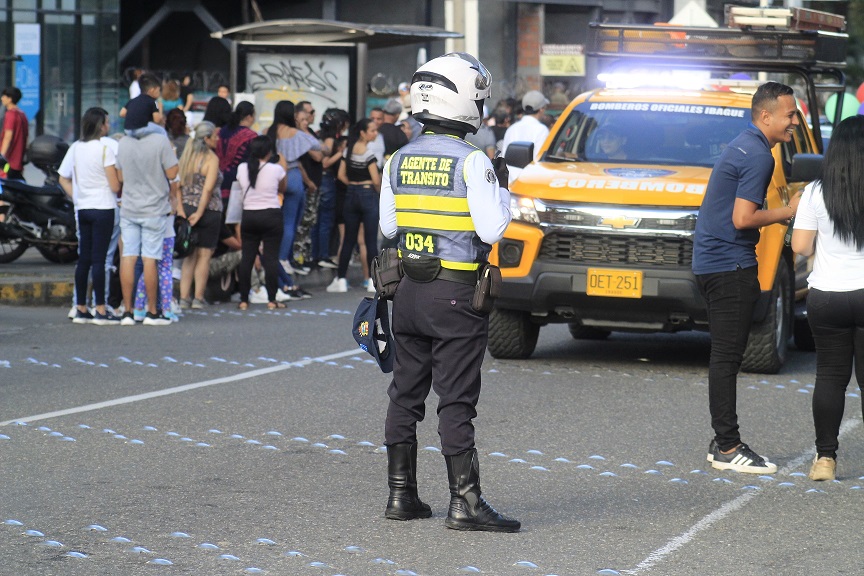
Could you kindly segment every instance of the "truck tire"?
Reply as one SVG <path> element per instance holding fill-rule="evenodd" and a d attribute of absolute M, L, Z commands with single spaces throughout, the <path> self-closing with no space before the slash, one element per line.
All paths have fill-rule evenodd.
<path fill-rule="evenodd" d="M 815 343 L 808 320 L 806 318 L 795 318 L 793 326 L 793 340 L 795 345 L 798 350 L 807 351 L 815 351 Z"/>
<path fill-rule="evenodd" d="M 788 341 L 790 336 L 792 316 L 791 308 L 792 304 L 792 297 L 789 268 L 785 261 L 781 261 L 771 293 L 771 300 L 768 311 L 761 322 L 753 323 L 742 363 L 741 370 L 746 372 L 771 374 L 778 373 L 785 360 Z"/>
<path fill-rule="evenodd" d="M 603 340 L 609 337 L 610 331 L 590 326 L 586 326 L 576 323 L 570 323 L 568 326 L 570 334 L 574 339 L 591 340 Z"/>
<path fill-rule="evenodd" d="M 494 308 L 490 314 L 489 321 L 489 327 L 488 348 L 490 353 L 494 358 L 505 359 L 524 359 L 530 357 L 535 349 L 539 333 L 540 326 L 530 321 L 530 315 L 526 312 Z"/>

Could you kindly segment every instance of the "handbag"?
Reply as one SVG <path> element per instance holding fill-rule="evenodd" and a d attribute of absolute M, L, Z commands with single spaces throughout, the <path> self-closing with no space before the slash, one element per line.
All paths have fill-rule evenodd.
<path fill-rule="evenodd" d="M 241 224 L 243 208 L 243 203 L 245 195 L 240 186 L 239 182 L 235 180 L 232 184 L 231 187 L 227 206 L 225 210 L 225 224 Z"/>

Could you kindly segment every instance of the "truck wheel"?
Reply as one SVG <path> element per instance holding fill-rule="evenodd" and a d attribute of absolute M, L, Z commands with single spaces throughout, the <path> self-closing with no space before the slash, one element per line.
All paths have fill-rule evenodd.
<path fill-rule="evenodd" d="M 807 351 L 815 351 L 815 342 L 810 327 L 809 323 L 806 318 L 796 318 L 793 325 L 793 340 L 795 345 L 798 350 Z"/>
<path fill-rule="evenodd" d="M 488 349 L 493 357 L 503 359 L 524 359 L 530 357 L 535 349 L 539 333 L 540 326 L 531 322 L 530 315 L 526 312 L 494 308 L 491 313 L 489 319 L 489 326 Z"/>
<path fill-rule="evenodd" d="M 746 372 L 772 374 L 777 373 L 785 360 L 787 345 L 791 330 L 791 314 L 792 299 L 789 268 L 784 262 L 780 263 L 771 294 L 771 302 L 767 313 L 761 322 L 752 325 L 747 347 L 744 354 L 741 370 Z"/>
<path fill-rule="evenodd" d="M 577 323 L 571 323 L 568 325 L 571 336 L 575 339 L 590 340 L 604 340 L 612 333 L 608 330 L 605 330 L 589 326 L 584 326 Z"/>

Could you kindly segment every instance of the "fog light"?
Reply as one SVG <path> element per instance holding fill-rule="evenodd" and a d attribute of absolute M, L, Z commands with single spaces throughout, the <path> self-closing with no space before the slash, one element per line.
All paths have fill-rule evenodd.
<path fill-rule="evenodd" d="M 520 241 L 502 239 L 499 243 L 498 249 L 499 259 L 499 266 L 502 268 L 509 268 L 518 267 L 520 263 L 524 247 L 524 243 Z"/>

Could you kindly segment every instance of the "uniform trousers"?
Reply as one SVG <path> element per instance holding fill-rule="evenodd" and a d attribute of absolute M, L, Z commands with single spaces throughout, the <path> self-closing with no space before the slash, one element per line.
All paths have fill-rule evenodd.
<path fill-rule="evenodd" d="M 481 386 L 481 369 L 488 338 L 488 317 L 475 312 L 471 307 L 474 286 L 440 279 L 424 283 L 417 282 L 405 276 L 400 282 L 393 301 L 393 330 L 396 352 L 393 376 L 388 392 L 390 399 L 385 426 L 385 444 L 389 445 L 406 442 L 415 443 L 417 422 L 424 420 L 426 399 L 431 387 L 439 398 L 437 410 L 439 421 L 438 428 L 443 456 L 453 456 L 474 448 L 474 419 Z"/>

